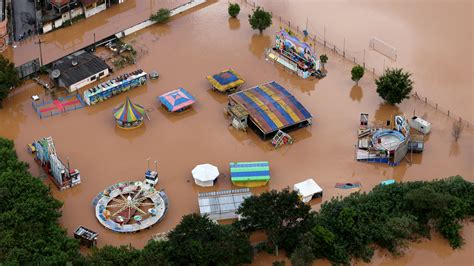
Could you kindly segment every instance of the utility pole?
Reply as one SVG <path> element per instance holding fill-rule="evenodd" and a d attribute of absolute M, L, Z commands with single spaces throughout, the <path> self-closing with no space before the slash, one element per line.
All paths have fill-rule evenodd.
<path fill-rule="evenodd" d="M 40 67 L 43 66 L 42 48 L 42 44 L 44 43 L 39 37 L 38 35 L 38 41 L 34 43 L 39 45 L 40 59 Z"/>
<path fill-rule="evenodd" d="M 72 17 L 71 6 L 70 5 L 71 1 L 69 1 L 68 4 L 69 16 L 69 20 L 71 26 L 72 24 Z"/>

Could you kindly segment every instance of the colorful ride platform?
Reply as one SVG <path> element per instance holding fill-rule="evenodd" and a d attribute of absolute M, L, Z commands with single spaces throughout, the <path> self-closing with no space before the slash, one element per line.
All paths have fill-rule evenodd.
<path fill-rule="evenodd" d="M 158 98 L 164 108 L 169 112 L 181 112 L 187 109 L 196 102 L 196 99 L 188 92 L 184 89 L 183 88 L 179 88 L 179 89 L 171 91 L 160 96 Z"/>
<path fill-rule="evenodd" d="M 245 83 L 245 79 L 244 81 L 234 70 L 230 69 L 229 69 L 216 74 L 211 76 L 207 76 L 208 81 L 210 82 L 214 89 L 220 92 L 230 92 L 234 91 L 240 87 L 238 86 L 240 86 Z"/>
<path fill-rule="evenodd" d="M 270 171 L 269 162 L 265 161 L 259 162 L 244 162 L 230 163 L 230 170 L 231 180 L 234 185 L 244 187 L 253 187 L 264 186 L 269 182 L 270 178 Z"/>

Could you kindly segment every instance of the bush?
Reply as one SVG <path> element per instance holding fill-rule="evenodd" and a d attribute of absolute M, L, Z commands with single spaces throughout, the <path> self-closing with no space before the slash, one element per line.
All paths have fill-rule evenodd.
<path fill-rule="evenodd" d="M 228 13 L 232 18 L 236 18 L 237 16 L 240 12 L 240 6 L 236 3 L 234 4 L 230 3 L 228 9 Z"/>
<path fill-rule="evenodd" d="M 388 69 L 380 78 L 376 79 L 377 91 L 380 97 L 388 103 L 393 105 L 401 103 L 404 99 L 408 99 L 409 95 L 413 88 L 413 81 L 410 79 L 411 73 L 405 72 L 401 69 Z"/>
<path fill-rule="evenodd" d="M 171 12 L 170 10 L 165 8 L 161 8 L 154 14 L 150 16 L 150 20 L 151 20 L 160 24 L 165 23 L 169 20 L 171 16 Z"/>

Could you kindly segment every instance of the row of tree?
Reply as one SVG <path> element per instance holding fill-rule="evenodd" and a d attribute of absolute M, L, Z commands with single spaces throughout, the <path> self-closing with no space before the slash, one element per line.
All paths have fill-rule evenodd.
<path fill-rule="evenodd" d="M 52 197 L 48 188 L 38 178 L 31 176 L 25 163 L 18 160 L 12 141 L 0 138 L 0 264 L 13 265 L 35 264 L 118 265 L 236 265 L 252 262 L 254 250 L 265 250 L 272 253 L 285 250 L 294 265 L 309 265 L 317 258 L 326 258 L 334 263 L 347 264 L 354 259 L 371 260 L 376 246 L 385 249 L 394 254 L 401 254 L 410 241 L 421 238 L 429 238 L 431 230 L 439 232 L 453 248 L 460 248 L 464 242 L 461 236 L 462 222 L 474 215 L 474 184 L 458 176 L 440 180 L 409 182 L 376 187 L 368 193 L 354 193 L 344 198 L 334 198 L 322 204 L 320 212 L 312 212 L 310 207 L 302 202 L 296 192 L 285 189 L 281 191 L 274 190 L 250 197 L 244 201 L 238 211 L 242 218 L 230 225 L 219 225 L 204 217 L 194 214 L 184 216 L 181 221 L 168 235 L 168 240 L 151 241 L 141 250 L 128 246 L 106 246 L 96 249 L 86 256 L 79 255 L 79 242 L 68 237 L 58 223 L 61 203 Z M 249 235 L 255 232 L 264 232 L 268 239 L 254 248 L 249 241 Z"/>

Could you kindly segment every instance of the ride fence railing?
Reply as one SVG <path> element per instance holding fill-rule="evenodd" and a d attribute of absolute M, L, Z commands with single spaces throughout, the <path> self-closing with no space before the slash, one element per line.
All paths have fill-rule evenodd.
<path fill-rule="evenodd" d="M 349 49 L 349 42 L 344 38 L 341 39 L 344 41 L 338 43 L 326 37 L 326 30 L 322 33 L 315 29 L 307 30 L 306 26 L 302 27 L 286 19 L 279 15 L 275 14 L 270 10 L 266 10 L 272 13 L 273 23 L 277 22 L 283 28 L 304 40 L 314 48 L 318 45 L 329 51 L 334 55 L 341 56 L 343 60 L 351 62 L 355 65 L 360 65 L 368 72 L 374 75 L 374 78 L 377 78 L 384 73 L 387 68 L 396 61 L 396 54 L 390 57 L 386 55 L 380 55 L 380 59 L 371 61 L 379 61 L 378 64 L 366 61 L 366 52 L 372 51 L 364 49 L 359 51 Z M 426 105 L 431 107 L 455 121 L 459 121 L 465 128 L 470 129 L 474 132 L 473 126 L 471 122 L 454 113 L 448 108 L 440 106 L 437 102 L 431 101 L 428 97 L 424 97 L 415 91 L 411 96 L 418 101 L 422 101 Z M 235 1 L 229 1 L 229 3 L 239 3 L 248 8 L 255 8 L 258 6 L 254 1 L 246 0 L 237 0 Z"/>

